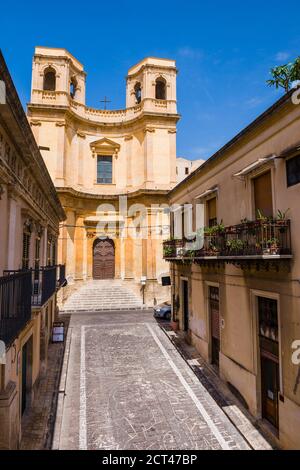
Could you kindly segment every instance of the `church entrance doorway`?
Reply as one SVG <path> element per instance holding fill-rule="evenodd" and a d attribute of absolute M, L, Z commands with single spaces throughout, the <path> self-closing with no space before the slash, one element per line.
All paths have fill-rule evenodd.
<path fill-rule="evenodd" d="M 93 245 L 93 279 L 113 279 L 115 275 L 115 246 L 113 240 L 106 238 L 104 239 L 96 239 Z"/>

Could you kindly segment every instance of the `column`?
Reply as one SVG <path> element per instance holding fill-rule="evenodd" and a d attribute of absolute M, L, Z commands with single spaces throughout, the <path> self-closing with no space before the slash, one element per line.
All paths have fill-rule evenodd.
<path fill-rule="evenodd" d="M 147 182 L 153 183 L 153 133 L 155 132 L 155 128 L 147 127 L 144 131 L 145 135 L 144 142 L 144 179 L 145 183 L 149 183 Z"/>
<path fill-rule="evenodd" d="M 78 152 L 78 175 L 77 182 L 78 180 L 78 185 L 83 185 L 84 183 L 83 177 L 84 175 L 84 168 L 83 164 L 84 150 L 84 141 L 86 137 L 84 133 L 80 132 L 77 132 Z"/>
<path fill-rule="evenodd" d="M 56 122 L 57 132 L 57 152 L 56 169 L 56 173 L 55 178 L 58 184 L 63 186 L 65 182 L 64 180 L 65 178 L 65 123 L 63 122 Z"/>
<path fill-rule="evenodd" d="M 76 212 L 68 209 L 67 214 L 67 219 L 65 223 L 66 225 L 66 268 L 68 279 L 72 282 L 75 277 L 75 248 L 74 244 L 75 232 L 76 216 Z"/>

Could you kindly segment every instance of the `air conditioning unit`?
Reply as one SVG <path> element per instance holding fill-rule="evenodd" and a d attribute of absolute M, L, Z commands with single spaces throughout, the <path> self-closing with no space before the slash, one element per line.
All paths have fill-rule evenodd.
<path fill-rule="evenodd" d="M 180 257 L 186 256 L 185 255 L 187 251 L 185 248 L 179 247 L 181 248 L 177 248 L 176 250 L 176 254 L 179 258 Z"/>

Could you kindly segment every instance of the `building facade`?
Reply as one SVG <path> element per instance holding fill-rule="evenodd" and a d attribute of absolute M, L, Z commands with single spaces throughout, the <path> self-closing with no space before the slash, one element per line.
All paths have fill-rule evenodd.
<path fill-rule="evenodd" d="M 0 52 L 0 75 L 1 93 L 0 116 L 0 213 L 1 217 L 0 240 L 0 401 L 0 449 L 15 449 L 19 447 L 22 431 L 22 417 L 33 402 L 39 379 L 46 372 L 48 346 L 56 310 L 56 294 L 64 278 L 63 267 L 56 264 L 59 223 L 64 220 L 65 215 L 29 125 L 3 57 Z"/>
<path fill-rule="evenodd" d="M 28 107 L 28 118 L 48 169 L 68 218 L 60 231 L 59 248 L 59 260 L 67 265 L 67 276 L 70 285 L 92 279 L 109 279 L 118 278 L 139 283 L 142 276 L 146 278 L 151 303 L 160 293 L 152 289 L 169 269 L 162 256 L 162 242 L 164 226 L 168 226 L 168 217 L 161 206 L 167 202 L 167 193 L 176 183 L 176 124 L 178 120 L 176 94 L 176 68 L 174 60 L 146 58 L 129 70 L 126 80 L 126 108 L 122 110 L 100 110 L 87 107 L 85 100 L 86 74 L 81 63 L 64 49 L 37 47 L 33 60 L 31 101 Z"/>
<path fill-rule="evenodd" d="M 184 179 L 200 166 L 204 163 L 205 160 L 200 159 L 196 160 L 191 160 L 181 157 L 177 157 L 176 162 L 176 171 L 177 183 L 181 182 Z"/>
<path fill-rule="evenodd" d="M 173 283 L 173 321 L 219 374 L 264 428 L 275 436 L 281 448 L 300 449 L 300 367 L 299 362 L 300 316 L 300 220 L 299 215 L 300 193 L 300 107 L 293 104 L 289 93 L 280 100 L 208 160 L 202 166 L 170 192 L 170 203 L 175 204 L 173 216 L 173 238 L 164 243 L 164 258 L 170 261 Z M 204 210 L 204 235 L 197 224 L 196 205 Z M 188 236 L 193 231 L 195 236 Z"/>

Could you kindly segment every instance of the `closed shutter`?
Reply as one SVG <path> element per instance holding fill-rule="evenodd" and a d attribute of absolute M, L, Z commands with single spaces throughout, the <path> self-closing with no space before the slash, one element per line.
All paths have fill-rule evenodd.
<path fill-rule="evenodd" d="M 213 198 L 207 201 L 207 214 L 208 226 L 211 227 L 215 226 L 217 223 L 217 211 L 216 198 Z"/>
<path fill-rule="evenodd" d="M 253 179 L 254 190 L 255 208 L 255 216 L 257 217 L 259 210 L 263 216 L 269 217 L 273 217 L 273 205 L 272 194 L 271 175 L 270 171 L 260 176 Z"/>
<path fill-rule="evenodd" d="M 23 241 L 22 260 L 22 268 L 24 269 L 28 269 L 29 267 L 29 260 L 30 242 L 30 234 L 25 232 L 23 234 Z"/>

